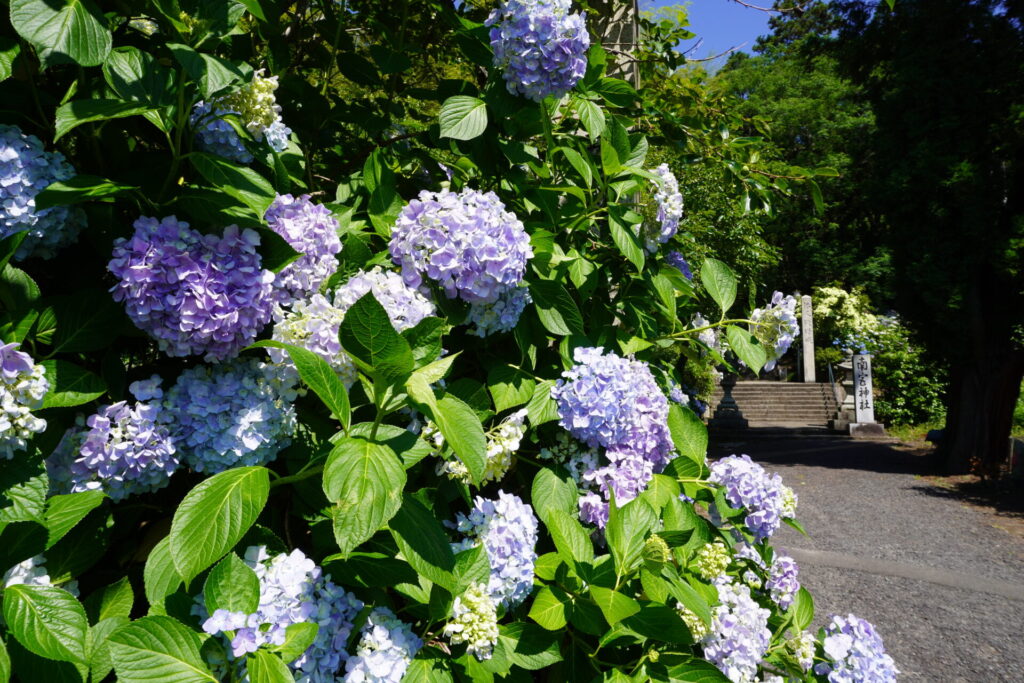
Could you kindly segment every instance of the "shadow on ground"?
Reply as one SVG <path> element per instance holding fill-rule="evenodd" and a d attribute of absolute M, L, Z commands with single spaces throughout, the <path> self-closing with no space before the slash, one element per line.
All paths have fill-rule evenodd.
<path fill-rule="evenodd" d="M 911 487 L 916 491 L 932 497 L 942 498 L 992 508 L 1001 516 L 1024 520 L 1024 480 L 985 481 L 972 475 L 954 477 L 927 477 L 923 480 L 928 484 Z"/>
<path fill-rule="evenodd" d="M 840 469 L 850 469 L 886 473 L 911 474 L 930 474 L 928 451 L 910 449 L 897 443 L 860 441 L 842 437 L 808 437 L 788 439 L 780 438 L 768 439 L 738 434 L 727 436 L 712 436 L 708 451 L 712 458 L 719 458 L 734 454 L 746 453 L 757 460 L 782 465 L 796 465 Z"/>

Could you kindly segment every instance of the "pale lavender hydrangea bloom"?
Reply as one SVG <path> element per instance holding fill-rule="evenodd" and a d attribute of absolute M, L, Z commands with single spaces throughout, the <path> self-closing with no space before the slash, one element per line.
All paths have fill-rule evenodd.
<path fill-rule="evenodd" d="M 296 428 L 296 418 L 293 406 L 282 397 L 277 387 L 278 380 L 277 369 L 250 357 L 212 366 L 201 365 L 184 370 L 168 393 L 164 404 L 163 419 L 168 421 L 172 439 L 186 463 L 196 471 L 214 474 L 233 467 L 262 465 L 274 459 L 281 450 L 288 446 Z"/>
<path fill-rule="evenodd" d="M 0 591 L 6 587 L 14 585 L 39 586 L 54 586 L 45 566 L 47 559 L 42 555 L 36 555 L 17 564 L 5 571 L 0 578 Z M 79 595 L 78 580 L 69 580 L 58 586 L 77 598 Z"/>
<path fill-rule="evenodd" d="M 769 475 L 762 466 L 754 462 L 746 455 L 731 455 L 716 462 L 710 466 L 709 481 L 725 487 L 725 497 L 731 506 L 744 509 L 746 513 L 744 523 L 758 542 L 771 536 L 779 527 L 783 518 L 784 498 L 784 488 L 781 478 L 778 474 Z"/>
<path fill-rule="evenodd" d="M 385 310 L 395 329 L 399 332 L 412 328 L 427 317 L 436 315 L 436 309 L 433 302 L 411 287 L 396 273 L 377 267 L 369 271 L 359 271 L 334 292 L 334 306 L 344 312 L 369 292 Z"/>
<path fill-rule="evenodd" d="M 493 302 L 509 288 L 520 284 L 525 274 L 527 261 L 533 256 L 529 238 L 521 221 L 509 211 L 493 192 L 482 193 L 466 187 L 459 194 L 446 190 L 437 193 L 424 191 L 401 211 L 394 227 L 389 245 L 389 253 L 394 263 L 399 265 L 405 283 L 424 292 L 426 279 L 438 284 L 449 298 L 459 298 L 471 304 Z"/>
<path fill-rule="evenodd" d="M 657 248 L 657 244 L 664 244 L 677 233 L 680 220 L 683 214 L 683 199 L 679 189 L 678 181 L 666 163 L 650 170 L 661 179 L 656 184 L 655 199 L 658 206 L 657 218 L 659 225 L 648 229 L 645 238 L 647 250 L 653 253 Z"/>
<path fill-rule="evenodd" d="M 338 233 L 339 224 L 327 208 L 311 201 L 307 194 L 297 197 L 287 194 L 277 196 L 265 213 L 265 220 L 270 228 L 285 239 L 301 256 L 276 274 L 273 284 L 275 302 L 284 305 L 303 299 L 318 291 L 323 283 L 337 270 L 338 264 L 336 256 L 342 248 Z"/>
<path fill-rule="evenodd" d="M 196 148 L 240 164 L 247 164 L 253 161 L 253 155 L 248 151 L 234 127 L 222 117 L 238 113 L 200 100 L 194 107 L 190 115 L 190 124 L 195 131 Z"/>
<path fill-rule="evenodd" d="M 400 620 L 387 608 L 375 608 L 368 616 L 355 649 L 345 666 L 346 672 L 344 679 L 345 683 L 400 683 L 410 663 L 423 644 L 422 640 L 412 632 L 411 627 Z"/>
<path fill-rule="evenodd" d="M 232 358 L 255 337 L 271 319 L 273 273 L 262 268 L 261 257 L 256 248 L 261 240 L 254 230 L 228 226 L 221 236 L 211 234 L 203 235 L 171 216 L 161 220 L 143 217 L 136 220 L 134 236 L 116 239 L 108 269 L 121 281 L 112 288 L 114 300 L 125 303 L 127 314 L 137 326 L 151 335 L 169 356 L 203 355 L 208 362 Z"/>
<path fill-rule="evenodd" d="M 578 12 L 571 14 L 571 0 L 505 0 L 488 18 L 484 25 L 491 27 L 490 42 L 494 52 L 494 67 L 502 69 L 508 91 L 539 102 L 551 95 L 560 98 L 570 91 L 585 74 L 587 66 L 587 53 L 590 43 L 584 15 Z"/>
<path fill-rule="evenodd" d="M 357 380 L 356 369 L 348 355 L 342 350 L 338 335 L 344 311 L 330 303 L 326 297 L 318 293 L 313 295 L 306 301 L 296 301 L 289 310 L 276 306 L 274 312 L 275 324 L 272 335 L 273 340 L 296 345 L 318 354 L 329 364 L 347 388 Z M 270 348 L 268 352 L 272 360 L 280 365 L 288 383 L 293 384 L 298 380 L 298 372 L 286 350 Z"/>
<path fill-rule="evenodd" d="M 769 575 L 765 587 L 769 592 L 771 599 L 783 610 L 788 610 L 801 586 L 798 577 L 798 566 L 793 558 L 785 555 L 776 555 L 769 569 Z"/>
<path fill-rule="evenodd" d="M 688 280 L 693 280 L 693 274 L 689 265 L 682 253 L 678 251 L 672 251 L 665 255 L 665 260 L 669 265 L 678 269 L 683 276 Z"/>
<path fill-rule="evenodd" d="M 468 313 L 467 322 L 472 324 L 471 334 L 481 337 L 486 337 L 493 334 L 507 332 L 514 329 L 527 305 L 533 301 L 526 287 L 512 287 L 505 290 L 494 302 L 476 303 L 471 306 Z"/>
<path fill-rule="evenodd" d="M 721 670 L 733 683 L 745 683 L 756 680 L 758 668 L 770 645 L 771 633 L 767 626 L 770 611 L 759 606 L 752 598 L 748 587 L 730 582 L 728 577 L 721 577 L 714 582 L 718 591 L 719 601 L 714 610 L 710 631 L 701 641 L 705 657 Z"/>
<path fill-rule="evenodd" d="M 467 537 L 453 547 L 458 551 L 482 544 L 487 554 L 492 570 L 487 587 L 492 599 L 507 609 L 512 609 L 523 602 L 532 591 L 538 523 L 531 506 L 515 495 L 499 491 L 496 499 L 486 499 L 478 496 L 468 515 L 459 512 L 456 521 L 456 529 Z"/>
<path fill-rule="evenodd" d="M 35 363 L 28 354 L 18 350 L 19 343 L 5 343 L 0 342 L 0 459 L 12 459 L 15 451 L 27 449 L 27 440 L 34 434 L 42 433 L 46 428 L 46 421 L 32 414 L 33 410 L 40 408 L 50 385 L 46 378 L 43 366 Z"/>
<path fill-rule="evenodd" d="M 75 171 L 60 152 L 46 152 L 42 142 L 35 136 L 25 134 L 16 126 L 0 125 L 0 240 L 17 233 L 28 232 L 16 251 L 15 259 L 20 260 L 30 257 L 52 258 L 57 250 L 74 242 L 86 221 L 84 212 L 79 206 L 58 206 L 36 211 L 35 196 L 55 181 L 65 181 L 74 176 Z"/>
<path fill-rule="evenodd" d="M 764 366 L 764 370 L 769 371 L 775 368 L 777 362 L 786 352 L 799 334 L 799 326 L 796 316 L 796 299 L 791 295 L 785 297 L 777 290 L 773 295 L 770 306 L 764 309 L 758 308 L 753 311 L 750 319 L 756 323 L 762 324 L 752 326 L 752 331 L 769 354 L 768 360 Z"/>
<path fill-rule="evenodd" d="M 77 426 L 68 430 L 46 463 L 52 489 L 60 493 L 102 490 L 114 501 L 119 501 L 130 495 L 155 491 L 167 486 L 179 463 L 179 457 L 167 426 L 161 423 L 160 378 L 156 377 L 141 384 L 134 382 L 130 389 L 139 401 L 132 405 L 125 401 L 101 407 L 98 412 L 88 418 L 78 417 Z M 143 402 L 143 397 L 151 397 L 157 400 Z"/>
<path fill-rule="evenodd" d="M 263 76 L 264 70 L 254 72 L 250 81 L 233 92 L 220 96 L 210 103 L 200 102 L 195 106 L 189 120 L 196 133 L 196 143 L 200 149 L 219 155 L 238 163 L 247 164 L 254 158 L 246 149 L 235 129 L 222 118 L 228 114 L 236 115 L 240 122 L 257 141 L 266 142 L 274 151 L 281 152 L 286 149 L 291 131 L 283 122 L 280 115 L 281 108 L 277 103 L 274 93 L 278 86 L 278 76 Z"/>
<path fill-rule="evenodd" d="M 826 629 L 823 644 L 824 655 L 828 661 L 817 664 L 813 670 L 820 676 L 827 676 L 829 683 L 890 683 L 896 680 L 896 676 L 899 672 L 892 657 L 886 653 L 882 640 L 871 623 L 850 614 L 846 617 L 835 615 Z"/>

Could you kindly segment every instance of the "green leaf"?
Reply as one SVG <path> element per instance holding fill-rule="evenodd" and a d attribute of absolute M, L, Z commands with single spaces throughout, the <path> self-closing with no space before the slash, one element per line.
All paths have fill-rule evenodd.
<path fill-rule="evenodd" d="M 679 453 L 702 466 L 706 459 L 708 443 L 708 431 L 702 420 L 691 410 L 687 407 L 672 403 L 669 408 L 668 425 L 673 443 Z"/>
<path fill-rule="evenodd" d="M 323 489 L 328 499 L 335 504 L 330 511 L 335 538 L 341 554 L 346 555 L 369 538 L 395 515 L 402 503 L 401 495 L 406 483 L 406 474 L 401 461 L 392 449 L 387 446 L 359 438 L 343 437 L 334 447 L 328 457 L 323 475 Z"/>
<path fill-rule="evenodd" d="M 630 225 L 624 223 L 619 211 L 609 210 L 608 219 L 609 230 L 613 241 L 625 258 L 635 266 L 638 272 L 643 270 L 645 260 L 644 251 L 639 238 Z"/>
<path fill-rule="evenodd" d="M 793 619 L 793 624 L 796 629 L 801 630 L 807 629 L 813 621 L 815 608 L 812 594 L 801 586 L 789 611 Z"/>
<path fill-rule="evenodd" d="M 556 631 L 565 627 L 571 605 L 569 597 L 565 592 L 554 586 L 544 586 L 536 594 L 528 616 L 544 628 L 551 631 Z"/>
<path fill-rule="evenodd" d="M 254 613 L 259 606 L 260 582 L 255 572 L 233 552 L 230 552 L 213 568 L 207 577 L 203 590 L 205 603 L 208 613 L 212 614 L 220 608 L 235 612 Z"/>
<path fill-rule="evenodd" d="M 589 136 L 591 141 L 595 141 L 601 136 L 605 129 L 606 125 L 604 112 L 600 106 L 590 100 L 580 99 L 578 102 L 578 116 Z"/>
<path fill-rule="evenodd" d="M 200 658 L 200 640 L 194 632 L 173 618 L 165 616 L 148 616 L 116 630 L 109 638 L 111 655 L 119 683 L 200 683 L 217 681 Z"/>
<path fill-rule="evenodd" d="M 642 499 L 636 498 L 611 514 L 605 530 L 606 539 L 615 563 L 616 571 L 619 576 L 627 576 L 639 564 L 647 535 L 657 519 L 656 512 Z"/>
<path fill-rule="evenodd" d="M 13 36 L 7 35 L 0 38 L 0 81 L 4 81 L 12 75 L 14 63 L 20 54 L 21 49 L 20 45 Z M 2 659 L 6 652 L 0 652 L 0 681 L 3 681 L 2 668 Z"/>
<path fill-rule="evenodd" d="M 331 366 L 320 355 L 301 347 L 276 341 L 264 340 L 256 342 L 247 348 L 280 348 L 288 352 L 290 358 L 295 365 L 301 378 L 315 393 L 341 423 L 346 430 L 350 427 L 351 411 L 347 390 Z"/>
<path fill-rule="evenodd" d="M 174 100 L 172 88 L 174 74 L 170 69 L 160 64 L 152 54 L 131 46 L 124 46 L 112 50 L 103 65 L 104 77 L 107 83 L 122 99 L 134 101 L 153 107 L 163 107 L 173 104 Z"/>
<path fill-rule="evenodd" d="M 606 102 L 615 106 L 622 107 L 629 107 L 638 97 L 637 91 L 628 83 L 621 79 L 605 77 L 600 79 L 594 90 L 599 93 Z"/>
<path fill-rule="evenodd" d="M 144 568 L 144 589 L 146 598 L 152 607 L 162 612 L 165 598 L 175 593 L 183 581 L 174 564 L 170 554 L 170 537 L 164 537 L 153 548 L 150 552 Z"/>
<path fill-rule="evenodd" d="M 534 394 L 527 406 L 528 416 L 531 425 L 535 427 L 541 424 L 551 421 L 559 419 L 556 402 L 550 397 L 550 392 L 554 384 L 553 380 L 543 380 L 537 384 Z"/>
<path fill-rule="evenodd" d="M 185 496 L 174 515 L 169 537 L 170 553 L 175 567 L 187 584 L 202 571 L 213 564 L 232 548 L 252 525 L 266 504 L 269 493 L 269 471 L 261 467 L 243 467 L 225 471 L 201 482 Z"/>
<path fill-rule="evenodd" d="M 594 585 L 590 585 L 590 594 L 610 625 L 614 625 L 620 621 L 640 611 L 640 605 L 636 600 L 614 590 Z"/>
<path fill-rule="evenodd" d="M 546 520 L 551 512 L 562 512 L 568 515 L 574 515 L 577 511 L 577 492 L 575 483 L 565 477 L 560 477 L 552 469 L 545 467 L 538 470 L 533 481 L 531 491 L 531 500 L 535 511 L 542 520 Z"/>
<path fill-rule="evenodd" d="M 99 595 L 99 601 L 96 622 L 118 617 L 129 617 L 134 603 L 134 594 L 131 583 L 127 577 L 122 577 L 120 580 L 104 588 Z"/>
<path fill-rule="evenodd" d="M 551 510 L 544 521 L 553 540 L 559 555 L 571 567 L 574 561 L 588 563 L 593 562 L 594 556 L 593 546 L 589 536 L 576 517 L 561 510 Z"/>
<path fill-rule="evenodd" d="M 262 219 L 276 195 L 275 190 L 269 181 L 252 169 L 234 163 L 215 155 L 201 152 L 193 152 L 187 157 L 194 167 L 209 183 L 248 206 Z"/>
<path fill-rule="evenodd" d="M 62 105 L 57 109 L 55 119 L 55 142 L 80 125 L 87 123 L 144 114 L 150 111 L 155 111 L 153 107 L 133 102 L 114 99 L 91 99 L 87 100 L 75 100 Z"/>
<path fill-rule="evenodd" d="M 583 318 L 576 303 L 562 284 L 556 281 L 535 279 L 530 281 L 529 288 L 536 309 L 542 323 L 547 330 L 553 334 L 561 336 L 573 334 L 583 335 Z"/>
<path fill-rule="evenodd" d="M 0 470 L 0 525 L 17 521 L 33 522 L 45 526 L 44 514 L 49 483 L 45 468 L 41 460 L 34 461 L 24 457 L 19 457 L 4 463 Z"/>
<path fill-rule="evenodd" d="M 573 149 L 568 147 L 560 147 L 556 149 L 562 153 L 584 181 L 587 187 L 590 188 L 593 182 L 593 170 L 590 164 L 580 153 Z"/>
<path fill-rule="evenodd" d="M 514 665 L 529 671 L 544 669 L 562 660 L 559 644 L 563 634 L 556 634 L 529 623 L 519 622 L 501 626 L 499 630 L 499 639 L 511 646 L 512 654 L 511 658 Z"/>
<path fill-rule="evenodd" d="M 807 182 L 810 189 L 812 199 L 816 213 L 821 214 L 825 212 L 825 207 L 822 193 L 820 187 L 816 181 L 808 179 Z"/>
<path fill-rule="evenodd" d="M 412 352 L 408 342 L 396 331 L 385 309 L 374 297 L 372 293 L 367 293 L 352 305 L 346 312 L 339 329 L 339 338 L 345 351 L 371 368 L 389 382 L 404 380 L 412 370 L 413 366 Z"/>
<path fill-rule="evenodd" d="M 402 506 L 390 522 L 390 529 L 403 557 L 418 573 L 454 594 L 460 594 L 459 586 L 454 576 L 455 558 L 446 534 L 434 515 L 418 501 L 407 494 L 403 494 Z"/>
<path fill-rule="evenodd" d="M 272 647 L 270 651 L 277 652 L 285 662 L 291 662 L 303 654 L 315 640 L 319 628 L 317 624 L 308 622 L 299 622 L 287 626 L 284 644 Z"/>
<path fill-rule="evenodd" d="M 95 66 L 102 63 L 111 49 L 112 38 L 107 21 L 98 7 L 90 0 L 12 0 L 10 4 L 10 16 L 11 24 L 20 36 L 37 47 L 67 56 L 81 66 Z"/>
<path fill-rule="evenodd" d="M 107 387 L 101 378 L 93 373 L 67 361 L 56 359 L 42 362 L 50 389 L 44 398 L 42 408 L 71 407 L 91 402 L 106 393 Z"/>
<path fill-rule="evenodd" d="M 40 211 L 54 206 L 75 204 L 86 201 L 122 195 L 138 188 L 134 186 L 118 183 L 98 176 L 86 175 L 77 175 L 65 181 L 54 181 L 35 196 L 36 210 Z"/>
<path fill-rule="evenodd" d="M 685 607 L 695 613 L 706 625 L 710 626 L 712 619 L 711 609 L 706 600 L 693 588 L 679 577 L 675 568 L 666 565 L 662 570 L 662 577 L 667 581 L 670 594 Z"/>
<path fill-rule="evenodd" d="M 674 643 L 686 645 L 692 644 L 694 640 L 688 628 L 676 610 L 664 605 L 646 604 L 641 606 L 640 612 L 623 620 L 623 624 L 634 631 L 648 638 L 668 643 Z"/>
<path fill-rule="evenodd" d="M 730 679 L 723 674 L 719 669 L 709 662 L 701 659 L 693 659 L 683 663 L 674 665 L 668 668 L 667 673 L 668 680 L 678 683 L 729 683 Z"/>
<path fill-rule="evenodd" d="M 91 681 L 103 681 L 112 670 L 113 664 L 110 653 L 109 638 L 112 633 L 118 629 L 129 624 L 131 620 L 126 616 L 119 615 L 106 618 L 99 621 L 90 629 L 87 655 L 89 665 Z"/>
<path fill-rule="evenodd" d="M 743 329 L 729 324 L 725 330 L 730 347 L 734 352 L 748 367 L 755 375 L 761 370 L 767 359 L 767 353 L 754 335 Z"/>
<path fill-rule="evenodd" d="M 247 669 L 251 683 L 294 683 L 295 678 L 286 663 L 278 656 L 262 650 L 257 650 L 246 658 Z"/>
<path fill-rule="evenodd" d="M 10 657 L 3 639 L 0 639 L 0 683 L 9 683 L 11 676 L 12 670 Z"/>
<path fill-rule="evenodd" d="M 645 490 L 641 493 L 641 497 L 648 503 L 658 515 L 670 499 L 677 498 L 680 492 L 680 488 L 678 482 L 672 477 L 661 474 L 655 474 L 649 481 Z"/>
<path fill-rule="evenodd" d="M 3 615 L 10 632 L 29 651 L 46 658 L 86 665 L 86 642 L 88 623 L 84 609 L 77 599 L 65 590 L 51 586 L 34 586 L 17 584 L 6 587 L 3 592 Z"/>
<path fill-rule="evenodd" d="M 488 120 L 485 102 L 475 97 L 457 95 L 448 98 L 442 105 L 439 116 L 440 136 L 461 140 L 470 140 L 482 134 L 486 128 Z"/>
<path fill-rule="evenodd" d="M 51 548 L 84 518 L 91 511 L 100 505 L 107 496 L 101 491 L 94 490 L 54 496 L 49 499 L 45 520 L 48 531 L 47 549 Z"/>
<path fill-rule="evenodd" d="M 436 400 L 433 390 L 421 376 L 413 375 L 407 383 L 406 388 L 409 396 L 428 417 L 435 423 L 449 445 L 461 461 L 465 464 L 474 483 L 480 482 L 486 466 L 486 438 L 480 420 L 472 408 L 460 399 L 450 394 Z"/>
<path fill-rule="evenodd" d="M 52 312 L 56 320 L 56 327 L 52 341 L 52 353 L 87 352 L 107 348 L 125 320 L 121 307 L 113 301 L 107 291 L 96 289 L 83 289 L 72 295 L 53 299 Z"/>
<path fill-rule="evenodd" d="M 721 308 L 723 315 L 730 309 L 735 301 L 737 288 L 737 282 L 736 277 L 728 266 L 715 259 L 708 258 L 704 260 L 700 275 L 703 285 L 713 299 Z"/>
<path fill-rule="evenodd" d="M 499 365 L 492 368 L 488 373 L 488 388 L 494 403 L 496 412 L 500 412 L 526 404 L 531 398 L 536 387 L 536 383 L 531 374 L 511 365 Z"/>
<path fill-rule="evenodd" d="M 169 43 L 166 45 L 194 82 L 198 84 L 204 99 L 208 100 L 217 94 L 243 84 L 251 78 L 251 69 L 242 63 L 226 60 L 209 53 L 201 53 L 186 45 L 178 43 Z"/>

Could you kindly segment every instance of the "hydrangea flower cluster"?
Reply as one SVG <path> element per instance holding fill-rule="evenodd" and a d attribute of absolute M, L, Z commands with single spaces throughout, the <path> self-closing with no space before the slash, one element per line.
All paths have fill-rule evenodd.
<path fill-rule="evenodd" d="M 711 328 L 702 331 L 698 333 L 698 340 L 710 348 L 715 349 L 719 349 L 719 341 L 718 330 Z M 692 329 L 700 329 L 708 326 L 711 323 L 699 313 L 696 313 L 691 320 Z"/>
<path fill-rule="evenodd" d="M 787 649 L 797 661 L 802 670 L 806 672 L 812 668 L 815 653 L 816 641 L 813 635 L 807 631 L 800 631 L 794 636 L 788 639 L 785 643 Z"/>
<path fill-rule="evenodd" d="M 413 633 L 410 626 L 402 622 L 387 608 L 375 608 L 368 616 L 353 654 L 346 662 L 346 674 L 344 679 L 346 683 L 384 683 L 401 681 L 410 663 L 423 644 L 422 640 Z"/>
<path fill-rule="evenodd" d="M 590 37 L 587 31 L 584 15 L 570 12 L 572 0 L 505 0 L 486 20 L 485 25 L 490 27 L 490 42 L 494 52 L 494 66 L 502 70 L 508 91 L 513 94 L 520 94 L 538 103 L 550 95 L 560 98 L 570 91 L 586 73 Z"/>
<path fill-rule="evenodd" d="M 758 668 L 770 644 L 771 632 L 767 627 L 770 611 L 761 607 L 752 599 L 749 588 L 740 584 L 730 583 L 726 577 L 715 581 L 719 597 L 719 603 L 714 609 L 710 631 L 701 641 L 705 657 L 719 668 L 733 683 L 744 683 L 756 680 Z"/>
<path fill-rule="evenodd" d="M 687 261 L 681 252 L 677 251 L 671 251 L 665 255 L 665 259 L 666 263 L 680 271 L 683 276 L 689 280 L 693 280 L 693 274 Z"/>
<path fill-rule="evenodd" d="M 253 158 L 232 126 L 222 118 L 228 114 L 237 115 L 244 126 L 257 141 L 265 141 L 274 150 L 280 152 L 286 149 L 291 131 L 282 121 L 274 93 L 278 86 L 278 76 L 265 77 L 262 68 L 254 73 L 251 81 L 234 92 L 216 99 L 212 103 L 199 102 L 193 110 L 190 121 L 196 132 L 197 145 L 202 149 L 242 164 L 250 163 Z"/>
<path fill-rule="evenodd" d="M 711 464 L 709 481 L 725 487 L 725 496 L 731 506 L 746 509 L 745 525 L 755 537 L 758 542 L 771 536 L 780 526 L 783 515 L 784 487 L 778 474 L 769 475 L 762 466 L 754 462 L 746 455 L 732 455 Z"/>
<path fill-rule="evenodd" d="M 518 496 L 499 491 L 497 499 L 492 500 L 478 497 L 468 515 L 459 513 L 456 522 L 456 529 L 467 537 L 453 547 L 458 551 L 482 544 L 490 561 L 491 571 L 489 582 L 486 587 L 494 601 L 507 609 L 511 609 L 523 602 L 532 591 L 538 523 L 531 506 L 523 502 Z"/>
<path fill-rule="evenodd" d="M 486 337 L 494 334 L 508 332 L 515 328 L 525 308 L 532 300 L 527 287 L 512 287 L 507 289 L 493 302 L 481 303 L 475 303 L 470 306 L 467 317 L 467 322 L 472 324 L 471 334 L 481 337 Z"/>
<path fill-rule="evenodd" d="M 322 294 L 313 294 L 307 301 L 295 301 L 291 309 L 275 308 L 274 312 L 275 324 L 272 335 L 274 340 L 296 345 L 318 354 L 329 364 L 347 388 L 357 381 L 357 372 L 351 360 L 342 349 L 338 335 L 341 322 L 345 312 L 334 306 Z M 295 384 L 299 373 L 285 350 L 271 348 L 267 351 L 274 362 L 280 364 L 286 383 Z"/>
<path fill-rule="evenodd" d="M 38 409 L 50 387 L 43 366 L 35 363 L 27 353 L 18 350 L 19 343 L 0 343 L 0 459 L 12 459 L 15 451 L 27 449 L 27 440 L 34 434 L 42 433 L 46 428 L 46 421 L 32 414 L 32 410 Z"/>
<path fill-rule="evenodd" d="M 293 406 L 284 400 L 274 385 L 279 381 L 274 367 L 253 359 L 237 359 L 229 362 L 213 366 L 200 365 L 183 371 L 175 384 L 167 393 L 163 414 L 168 421 L 172 438 L 182 457 L 194 471 L 215 474 L 231 467 L 261 465 L 273 460 L 280 451 L 289 445 L 296 428 L 296 418 Z"/>
<path fill-rule="evenodd" d="M 0 240 L 17 233 L 28 232 L 15 253 L 15 258 L 20 260 L 33 256 L 52 259 L 57 250 L 75 241 L 85 224 L 85 214 L 80 207 L 58 206 L 36 211 L 35 196 L 55 181 L 67 180 L 75 175 L 75 171 L 60 152 L 46 152 L 41 141 L 35 136 L 25 134 L 16 126 L 0 125 Z"/>
<path fill-rule="evenodd" d="M 334 306 L 344 313 L 360 299 L 368 293 L 372 293 L 375 299 L 383 306 L 396 330 L 400 332 L 412 328 L 424 319 L 437 313 L 435 305 L 421 293 L 407 285 L 403 278 L 396 273 L 377 267 L 369 271 L 360 271 L 355 274 L 344 284 L 336 290 L 334 297 Z"/>
<path fill-rule="evenodd" d="M 532 250 L 522 222 L 510 212 L 493 192 L 483 193 L 466 187 L 459 194 L 446 190 L 437 193 L 423 191 L 402 210 L 394 227 L 389 245 L 389 253 L 394 263 L 400 266 L 404 283 L 423 291 L 426 279 L 438 284 L 449 298 L 459 298 L 471 304 L 493 303 L 509 288 L 519 286 L 524 276 L 528 259 L 532 257 Z"/>
<path fill-rule="evenodd" d="M 486 584 L 476 582 L 454 600 L 451 618 L 444 628 L 443 634 L 448 637 L 452 645 L 468 643 L 467 652 L 481 661 L 491 658 L 494 646 L 497 641 L 499 633 L 497 621 L 497 603 L 492 597 Z"/>
<path fill-rule="evenodd" d="M 645 240 L 647 250 L 653 253 L 657 248 L 657 244 L 664 244 L 677 233 L 683 213 L 683 198 L 679 190 L 678 181 L 667 165 L 663 163 L 650 171 L 661 179 L 656 183 L 655 200 L 658 206 L 657 219 L 659 225 L 655 228 L 650 228 L 646 231 Z M 688 265 L 685 270 L 679 268 L 685 275 L 689 270 Z M 686 266 L 685 259 L 682 264 Z M 692 274 L 687 277 L 692 279 Z"/>
<path fill-rule="evenodd" d="M 798 579 L 798 566 L 794 558 L 784 555 L 776 555 L 769 568 L 767 581 L 765 587 L 771 598 L 782 610 L 786 610 L 793 602 L 800 587 L 800 583 Z"/>
<path fill-rule="evenodd" d="M 117 238 L 108 269 L 121 281 L 112 288 L 114 300 L 125 302 L 127 314 L 137 326 L 151 335 L 169 356 L 203 355 L 208 362 L 234 357 L 242 347 L 252 342 L 271 318 L 273 273 L 262 268 L 260 255 L 256 249 L 261 241 L 257 232 L 228 225 L 222 236 L 201 234 L 171 215 L 163 219 L 143 217 L 134 222 L 135 232 L 131 239 Z"/>
<path fill-rule="evenodd" d="M 0 578 L 0 588 L 16 585 L 37 586 L 54 586 L 45 566 L 47 561 L 44 555 L 37 555 L 15 565 L 7 570 Z M 77 580 L 72 580 L 65 583 L 60 587 L 77 597 L 79 596 L 78 584 Z"/>
<path fill-rule="evenodd" d="M 893 659 L 886 652 L 881 638 L 869 622 L 851 614 L 846 617 L 835 615 L 825 630 L 823 645 L 824 655 L 828 661 L 817 664 L 814 668 L 816 674 L 826 676 L 829 683 L 889 683 L 895 681 L 898 673 Z"/>
<path fill-rule="evenodd" d="M 273 284 L 275 302 L 286 305 L 296 300 L 301 300 L 318 291 L 323 283 L 336 271 L 338 264 L 335 255 L 341 251 L 342 247 L 337 231 L 339 224 L 327 208 L 311 201 L 307 194 L 297 197 L 288 194 L 277 196 L 265 213 L 265 220 L 270 228 L 285 239 L 301 256 L 276 274 Z"/>
<path fill-rule="evenodd" d="M 521 441 L 526 431 L 525 422 L 527 411 L 522 409 L 509 416 L 487 434 L 486 465 L 480 485 L 493 481 L 500 481 L 508 471 L 512 464 L 512 457 L 519 449 Z M 454 458 L 441 463 L 438 468 L 438 472 L 468 484 L 470 480 L 468 469 L 462 461 Z"/>
<path fill-rule="evenodd" d="M 687 626 L 696 642 L 706 637 L 710 632 L 710 627 L 694 612 L 677 601 L 676 609 L 680 616 Z"/>
<path fill-rule="evenodd" d="M 713 579 L 725 573 L 731 561 L 731 557 L 725 544 L 721 541 L 706 544 L 698 551 L 695 563 L 698 574 L 706 579 Z"/>
<path fill-rule="evenodd" d="M 770 351 L 769 359 L 765 364 L 764 369 L 769 371 L 775 368 L 777 362 L 785 353 L 799 334 L 799 326 L 796 316 L 796 299 L 791 295 L 785 297 L 777 290 L 773 295 L 770 306 L 763 309 L 758 308 L 753 311 L 750 319 L 757 324 L 753 326 L 752 332 L 766 349 Z"/>
<path fill-rule="evenodd" d="M 167 486 L 179 463 L 179 457 L 167 426 L 161 423 L 161 378 L 155 376 L 149 380 L 133 383 L 129 390 L 139 401 L 132 406 L 125 401 L 101 407 L 97 413 L 87 418 L 77 417 L 77 427 L 68 430 L 46 463 L 52 488 L 60 493 L 101 490 L 116 502 L 132 494 L 156 491 Z"/>

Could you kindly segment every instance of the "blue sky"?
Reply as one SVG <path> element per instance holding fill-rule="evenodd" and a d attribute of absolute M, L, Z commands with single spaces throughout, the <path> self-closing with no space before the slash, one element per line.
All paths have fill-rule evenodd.
<path fill-rule="evenodd" d="M 768 13 L 744 7 L 730 0 L 691 0 L 687 3 L 691 30 L 698 38 L 683 45 L 684 50 L 693 46 L 697 40 L 703 38 L 703 43 L 695 50 L 687 55 L 692 58 L 702 58 L 715 55 L 742 43 L 747 43 L 741 50 L 751 52 L 757 36 L 768 33 Z M 640 0 L 641 9 L 678 4 L 672 0 Z M 752 0 L 750 4 L 769 6 L 772 0 Z M 712 70 L 723 63 L 727 57 L 723 57 L 712 64 L 706 65 Z"/>

